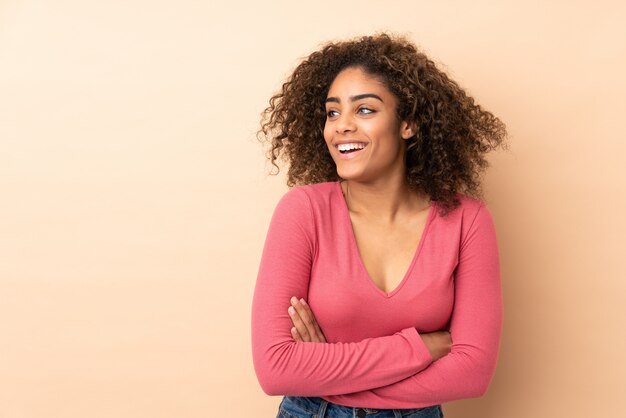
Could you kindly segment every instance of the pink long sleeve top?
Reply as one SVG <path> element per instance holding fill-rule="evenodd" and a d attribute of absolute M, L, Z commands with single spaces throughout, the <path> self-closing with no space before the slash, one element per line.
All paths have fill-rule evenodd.
<path fill-rule="evenodd" d="M 293 187 L 283 195 L 274 210 L 266 237 L 253 296 L 251 325 L 253 365 L 262 390 L 269 395 L 315 396 L 340 405 L 384 409 L 417 408 L 465 398 L 482 396 L 486 392 L 496 368 L 503 318 L 499 258 L 495 227 L 490 212 L 483 202 L 459 193 L 461 205 L 444 217 L 439 214 L 436 202 L 431 203 L 425 227 L 411 263 L 398 286 L 389 293 L 378 288 L 368 275 L 358 251 L 347 206 L 339 181 Z M 289 331 L 293 325 L 288 313 L 291 296 L 305 299 L 313 312 L 327 342 L 295 342 Z M 449 354 L 434 361 L 419 334 L 449 329 L 453 343 Z"/>

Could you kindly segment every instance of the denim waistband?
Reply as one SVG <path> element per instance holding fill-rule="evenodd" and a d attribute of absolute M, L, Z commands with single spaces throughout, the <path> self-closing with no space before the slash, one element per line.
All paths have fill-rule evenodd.
<path fill-rule="evenodd" d="M 383 409 L 351 407 L 331 403 L 320 397 L 284 396 L 280 404 L 278 417 L 285 418 L 372 418 L 443 418 L 443 412 L 440 404 L 423 407 L 407 409 Z"/>

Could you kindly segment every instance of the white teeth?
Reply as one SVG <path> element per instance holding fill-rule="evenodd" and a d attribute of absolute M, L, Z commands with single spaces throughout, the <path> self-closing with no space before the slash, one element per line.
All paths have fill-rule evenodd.
<path fill-rule="evenodd" d="M 349 143 L 347 144 L 340 144 L 336 147 L 341 151 L 345 151 L 355 149 L 361 149 L 365 147 L 366 145 L 367 144 L 359 143 Z"/>

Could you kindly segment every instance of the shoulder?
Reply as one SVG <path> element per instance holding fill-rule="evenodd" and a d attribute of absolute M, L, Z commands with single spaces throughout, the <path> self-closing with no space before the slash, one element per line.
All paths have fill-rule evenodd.
<path fill-rule="evenodd" d="M 281 200 L 288 204 L 298 205 L 301 206 L 305 205 L 310 207 L 315 206 L 319 202 L 326 202 L 338 186 L 336 182 L 323 182 L 320 183 L 294 186 L 290 189 L 282 196 Z"/>
<path fill-rule="evenodd" d="M 462 237 L 467 236 L 470 232 L 476 228 L 480 228 L 487 224 L 491 223 L 491 213 L 485 201 L 459 192 L 456 196 L 460 203 L 456 207 L 444 217 L 440 220 L 454 231 L 460 232 Z"/>
<path fill-rule="evenodd" d="M 311 221 L 315 218 L 314 214 L 322 211 L 332 199 L 333 194 L 337 192 L 337 182 L 324 182 L 314 184 L 298 185 L 291 188 L 284 193 L 278 202 L 276 210 L 286 216 L 298 218 L 303 222 L 307 222 Z"/>
<path fill-rule="evenodd" d="M 456 195 L 460 202 L 460 204 L 458 208 L 462 214 L 463 218 L 471 217 L 475 217 L 482 209 L 486 208 L 486 202 L 480 199 L 460 193 Z"/>
<path fill-rule="evenodd" d="M 457 195 L 461 203 L 458 208 L 459 210 L 459 220 L 461 224 L 462 237 L 462 241 L 465 242 L 477 235 L 495 235 L 495 226 L 492 214 L 486 202 L 483 200 L 461 194 Z"/>
<path fill-rule="evenodd" d="M 456 197 L 459 202 L 460 203 L 444 216 L 445 221 L 453 224 L 458 223 L 466 224 L 476 217 L 476 216 L 486 205 L 484 201 L 461 193 L 457 193 Z"/>

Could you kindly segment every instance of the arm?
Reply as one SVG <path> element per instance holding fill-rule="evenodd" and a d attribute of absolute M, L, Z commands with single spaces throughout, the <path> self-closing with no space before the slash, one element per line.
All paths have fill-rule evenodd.
<path fill-rule="evenodd" d="M 433 361 L 429 351 L 415 328 L 406 328 L 392 335 L 366 339 L 356 342 L 319 343 L 315 342 L 295 342 L 290 333 L 292 323 L 287 311 L 291 296 L 308 298 L 308 289 L 315 246 L 315 228 L 309 199 L 304 191 L 296 188 L 287 192 L 280 200 L 273 214 L 265 242 L 254 292 L 252 307 L 252 354 L 256 374 L 263 391 L 269 395 L 314 396 L 348 393 L 391 384 L 408 377 L 427 367 Z"/>
<path fill-rule="evenodd" d="M 292 300 L 289 310 L 294 327 L 291 330 L 292 336 L 296 342 L 320 342 L 327 343 L 326 339 L 316 319 L 314 314 L 304 299 L 296 301 Z M 450 353 L 452 342 L 449 331 L 445 330 L 425 333 L 420 334 L 421 339 L 428 349 L 433 360 L 433 362 Z M 290 309 L 294 309 L 293 313 Z"/>
<path fill-rule="evenodd" d="M 459 262 L 455 271 L 455 304 L 450 326 L 452 341 L 452 348 L 450 353 L 434 362 L 424 370 L 396 383 L 360 392 L 324 397 L 329 401 L 343 405 L 376 408 L 416 408 L 455 400 L 482 396 L 486 391 L 495 371 L 499 348 L 503 316 L 499 259 L 495 228 L 488 208 L 483 205 L 479 210 L 460 249 Z"/>

